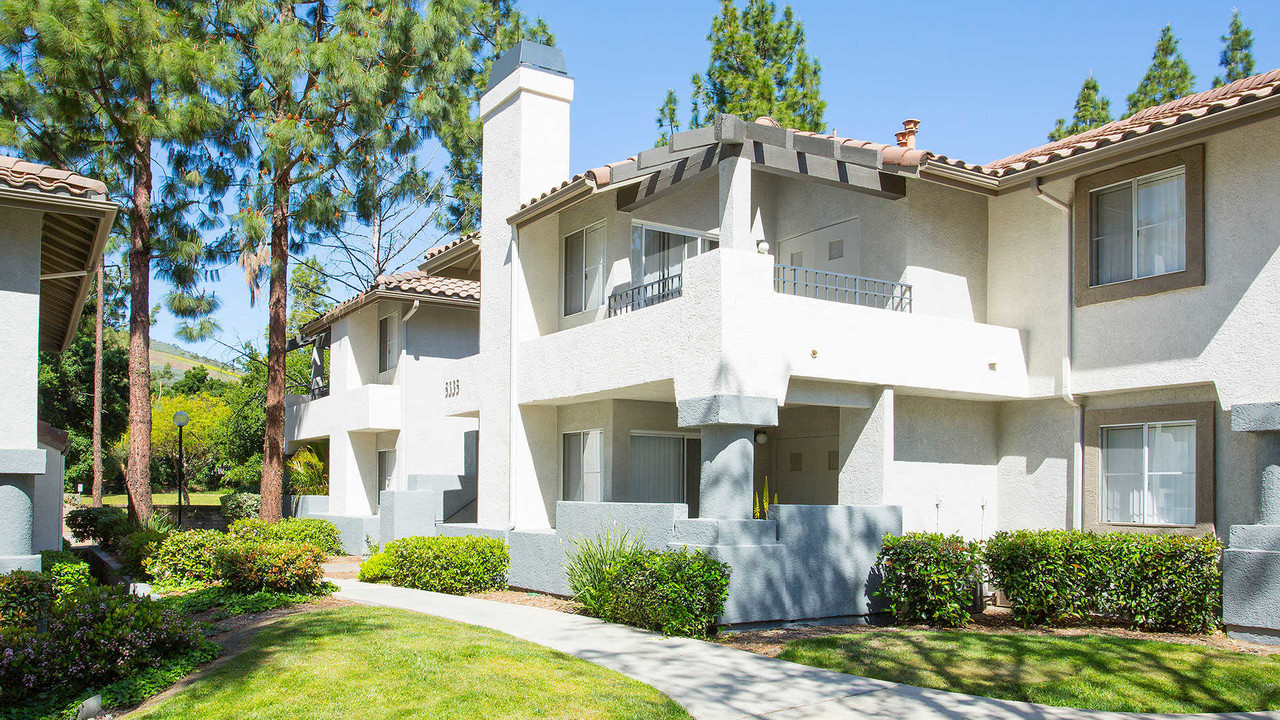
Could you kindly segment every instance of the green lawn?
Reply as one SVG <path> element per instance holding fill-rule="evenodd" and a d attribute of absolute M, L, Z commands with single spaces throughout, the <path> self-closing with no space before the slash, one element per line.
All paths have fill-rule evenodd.
<path fill-rule="evenodd" d="M 216 506 L 220 505 L 220 498 L 227 493 L 223 491 L 215 492 L 189 492 L 188 494 L 192 505 L 201 505 Z M 152 495 L 152 501 L 154 505 L 177 505 L 177 492 L 172 493 L 160 493 Z M 128 499 L 126 494 L 103 495 L 103 504 L 123 507 L 127 506 Z M 81 498 L 85 505 L 91 504 L 91 496 L 86 495 Z"/>
<path fill-rule="evenodd" d="M 689 717 L 679 706 L 655 690 L 609 670 L 494 631 L 409 612 L 383 608 L 347 607 L 295 615 L 271 624 L 257 635 L 251 647 L 192 685 L 136 717 L 152 719 L 200 718 L 210 720 L 360 718 L 367 720 L 410 718 L 482 718 L 685 719 Z"/>
<path fill-rule="evenodd" d="M 1280 710 L 1280 655 L 1261 657 L 1198 646 L 1103 636 L 1055 636 L 935 631 L 886 631 L 858 633 L 792 641 L 779 656 L 783 659 L 852 674 L 930 688 L 1051 705 L 1101 710 L 1168 713 Z"/>

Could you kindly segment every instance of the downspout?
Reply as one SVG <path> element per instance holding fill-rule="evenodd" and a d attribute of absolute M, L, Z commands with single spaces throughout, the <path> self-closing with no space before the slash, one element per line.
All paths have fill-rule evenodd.
<path fill-rule="evenodd" d="M 509 532 L 515 530 L 517 507 L 517 484 L 516 471 L 517 455 L 516 446 L 517 432 L 522 432 L 519 414 L 517 386 L 517 347 L 519 340 L 517 281 L 520 276 L 519 227 L 511 224 L 511 256 L 509 286 L 509 316 L 510 320 L 509 345 L 509 429 L 508 452 L 509 506 Z"/>
<path fill-rule="evenodd" d="M 1083 529 L 1083 470 L 1084 420 L 1083 403 L 1075 399 L 1071 389 L 1074 343 L 1074 298 L 1075 264 L 1073 234 L 1073 219 L 1070 200 L 1064 201 L 1045 192 L 1041 185 L 1041 178 L 1037 177 L 1032 180 L 1031 187 L 1037 198 L 1062 211 L 1066 220 L 1065 242 L 1067 261 L 1065 328 L 1065 345 L 1061 368 L 1062 380 L 1059 396 L 1074 409 L 1076 436 L 1073 445 L 1072 470 L 1073 498 L 1073 523 L 1076 529 Z"/>
<path fill-rule="evenodd" d="M 402 323 L 407 323 L 412 316 L 417 312 L 420 306 L 420 300 L 414 300 L 411 308 L 409 312 L 405 314 L 402 318 Z"/>

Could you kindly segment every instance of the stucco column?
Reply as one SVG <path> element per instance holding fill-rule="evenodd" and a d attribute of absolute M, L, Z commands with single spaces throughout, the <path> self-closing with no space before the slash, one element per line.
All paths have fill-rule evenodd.
<path fill-rule="evenodd" d="M 34 476 L 15 474 L 0 474 L 0 518 L 4 518 L 0 525 L 0 575 L 18 569 L 39 571 L 41 567 L 40 556 L 32 551 L 34 508 L 33 496 L 34 490 Z"/>
<path fill-rule="evenodd" d="M 703 518 L 726 519 L 751 519 L 753 514 L 754 430 L 753 426 L 713 424 L 701 426 L 701 448 L 702 458 L 700 484 L 699 516 Z"/>
<path fill-rule="evenodd" d="M 894 389 L 889 387 L 883 387 L 873 394 L 871 408 L 839 408 L 839 439 L 840 467 L 838 477 L 838 503 L 842 505 L 878 505 L 883 503 L 887 476 L 893 460 L 894 446 Z"/>
<path fill-rule="evenodd" d="M 1259 445 L 1258 451 L 1259 463 L 1262 467 L 1259 483 L 1259 499 L 1258 524 L 1280 526 L 1280 432 L 1259 433 L 1258 439 Z"/>
<path fill-rule="evenodd" d="M 719 212 L 720 222 L 719 235 L 720 247 L 727 249 L 755 251 L 751 230 L 751 159 L 740 156 L 741 146 L 731 146 L 727 149 L 737 151 L 732 155 L 721 159 L 718 166 L 719 180 Z"/>

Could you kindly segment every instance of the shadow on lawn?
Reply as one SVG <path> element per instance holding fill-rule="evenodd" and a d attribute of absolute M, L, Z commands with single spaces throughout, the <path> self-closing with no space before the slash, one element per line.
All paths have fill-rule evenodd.
<path fill-rule="evenodd" d="M 779 658 L 915 686 L 941 689 L 1002 699 L 1070 707 L 1089 707 L 1117 711 L 1152 711 L 1152 702 L 1162 700 L 1205 712 L 1240 712 L 1280 708 L 1280 662 L 1222 651 L 1127 638 L 1101 637 L 1073 637 L 1068 643 L 1053 637 L 939 631 L 863 634 L 799 640 L 781 653 Z M 1090 671 L 1092 677 L 1107 677 L 1105 688 L 1080 675 Z M 1276 666 L 1273 672 L 1258 672 L 1257 663 Z M 1269 683 L 1258 684 L 1261 678 L 1272 678 Z"/>

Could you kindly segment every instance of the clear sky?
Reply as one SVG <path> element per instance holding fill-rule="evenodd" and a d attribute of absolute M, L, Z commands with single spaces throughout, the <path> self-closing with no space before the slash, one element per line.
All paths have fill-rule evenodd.
<path fill-rule="evenodd" d="M 1043 143 L 1057 116 L 1069 116 L 1081 82 L 1092 71 L 1117 116 L 1147 67 L 1162 25 L 1171 23 L 1196 77 L 1196 91 L 1210 89 L 1233 6 L 1240 9 L 1245 24 L 1254 31 L 1256 73 L 1280 67 L 1280 4 L 1272 0 L 1001 2 L 918 0 L 909 3 L 793 0 L 790 4 L 805 26 L 809 52 L 822 62 L 822 95 L 827 102 L 826 123 L 844 136 L 890 143 L 905 117 L 922 119 L 918 143 L 922 148 L 971 162 L 988 162 Z M 588 0 L 521 0 L 522 10 L 547 19 L 576 84 L 572 113 L 571 165 L 577 172 L 626 157 L 652 145 L 657 135 L 654 117 L 668 87 L 680 95 L 682 122 L 687 120 L 689 76 L 707 67 L 709 22 L 719 6 L 718 0 L 653 0 L 647 3 Z M 224 302 L 218 316 L 224 342 L 262 339 L 266 320 L 265 303 L 251 309 L 240 270 L 231 266 L 212 287 Z M 163 317 L 155 329 L 156 338 L 173 342 L 173 321 Z M 193 348 L 220 359 L 230 355 L 214 340 Z M 153 302 L 163 292 L 155 283 Z"/>

